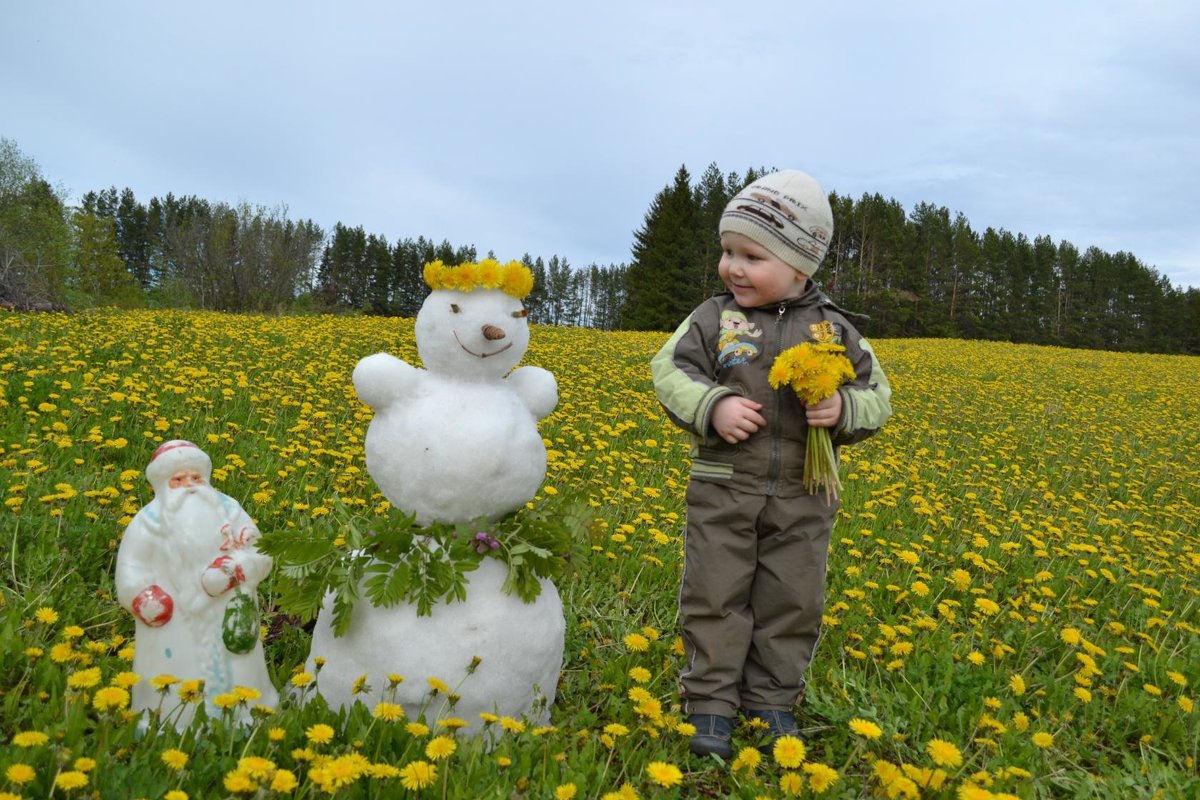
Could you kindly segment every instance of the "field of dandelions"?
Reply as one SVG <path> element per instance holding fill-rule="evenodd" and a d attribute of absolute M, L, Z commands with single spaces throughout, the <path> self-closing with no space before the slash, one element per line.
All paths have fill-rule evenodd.
<path fill-rule="evenodd" d="M 241 501 L 263 531 L 331 523 L 336 501 L 373 514 L 387 508 L 365 470 L 361 445 L 370 410 L 357 401 L 348 378 L 359 357 L 384 349 L 417 364 L 411 320 L 154 312 L 29 315 L 0 314 L 0 798 L 386 798 L 407 796 L 524 798 L 821 797 L 825 798 L 1200 797 L 1196 697 L 1200 671 L 1200 359 L 955 341 L 879 340 L 874 344 L 894 386 L 895 417 L 879 436 L 843 452 L 844 505 L 832 539 L 824 632 L 799 716 L 805 734 L 760 754 L 760 731 L 739 727 L 730 763 L 690 757 L 676 686 L 681 661 L 675 605 L 684 517 L 688 444 L 659 412 L 647 363 L 666 335 L 535 327 L 526 362 L 553 370 L 560 385 L 560 406 L 541 426 L 550 454 L 545 492 L 587 496 L 596 513 L 586 556 L 561 586 L 567 617 L 566 654 L 550 726 L 508 718 L 489 720 L 496 747 L 457 735 L 454 719 L 406 719 L 388 702 L 342 714 L 289 700 L 245 729 L 211 718 L 206 727 L 138 733 L 127 709 L 130 685 L 157 677 L 131 673 L 133 618 L 114 601 L 113 566 L 122 530 L 152 495 L 142 472 L 158 441 L 191 438 L 213 456 L 215 486 Z M 309 634 L 272 616 L 272 581 L 260 587 L 268 663 L 277 687 L 312 694 L 314 677 L 303 672 Z M 471 678 L 463 672 L 430 683 L 429 692 L 449 691 Z M 254 706 L 253 691 L 226 699 Z"/>

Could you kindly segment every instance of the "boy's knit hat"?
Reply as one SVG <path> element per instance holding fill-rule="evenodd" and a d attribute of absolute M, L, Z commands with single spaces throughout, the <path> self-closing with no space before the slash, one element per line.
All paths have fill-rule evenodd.
<path fill-rule="evenodd" d="M 745 235 L 803 274 L 811 276 L 818 268 L 827 250 L 833 231 L 833 217 L 827 195 L 816 180 L 800 170 L 786 169 L 760 178 L 743 189 L 727 204 L 719 223 L 719 233 L 731 232 Z"/>

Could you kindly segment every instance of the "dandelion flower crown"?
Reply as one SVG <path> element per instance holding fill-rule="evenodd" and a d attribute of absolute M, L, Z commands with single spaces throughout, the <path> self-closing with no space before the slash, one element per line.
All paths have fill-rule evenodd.
<path fill-rule="evenodd" d="M 517 299 L 523 299 L 533 288 L 534 279 L 531 270 L 519 261 L 511 261 L 503 265 L 493 259 L 488 258 L 478 262 L 468 262 L 455 266 L 447 266 L 439 259 L 425 264 L 423 272 L 424 280 L 431 289 L 469 292 L 478 289 L 497 289 Z"/>

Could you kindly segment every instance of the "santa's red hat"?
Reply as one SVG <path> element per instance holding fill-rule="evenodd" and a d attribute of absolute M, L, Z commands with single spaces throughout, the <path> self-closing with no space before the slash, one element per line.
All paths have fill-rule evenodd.
<path fill-rule="evenodd" d="M 194 469 L 199 471 L 206 482 L 210 481 L 212 466 L 211 458 L 192 442 L 184 440 L 172 440 L 162 444 L 154 453 L 145 471 L 147 479 L 157 490 L 168 482 L 171 476 L 181 469 Z"/>

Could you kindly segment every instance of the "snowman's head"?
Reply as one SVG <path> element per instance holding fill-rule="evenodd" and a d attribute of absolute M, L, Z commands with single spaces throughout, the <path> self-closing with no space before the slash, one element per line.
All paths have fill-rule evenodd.
<path fill-rule="evenodd" d="M 527 349 L 529 341 L 528 313 L 520 300 L 498 289 L 475 289 L 468 292 L 435 288 L 427 297 L 417 315 L 415 329 L 417 349 L 425 368 L 431 373 L 470 379 L 500 379 L 519 363 Z"/>

